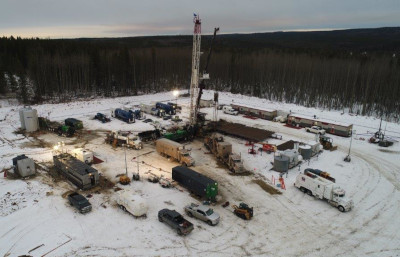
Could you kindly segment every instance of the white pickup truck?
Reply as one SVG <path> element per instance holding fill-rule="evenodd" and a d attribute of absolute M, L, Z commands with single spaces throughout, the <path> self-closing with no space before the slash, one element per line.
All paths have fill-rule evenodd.
<path fill-rule="evenodd" d="M 308 133 L 309 132 L 316 134 L 324 135 L 326 131 L 320 127 L 318 126 L 311 126 L 313 127 L 309 127 L 305 129 Z"/>
<path fill-rule="evenodd" d="M 223 106 L 223 108 L 222 109 L 225 114 L 236 115 L 234 116 L 238 115 L 239 112 L 234 109 L 230 106 Z"/>

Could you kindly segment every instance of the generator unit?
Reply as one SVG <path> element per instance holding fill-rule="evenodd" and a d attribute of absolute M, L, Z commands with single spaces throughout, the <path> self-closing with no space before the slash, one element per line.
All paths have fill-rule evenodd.
<path fill-rule="evenodd" d="M 99 175 L 98 171 L 87 164 L 79 160 L 71 155 L 66 153 L 63 153 L 59 155 L 53 156 L 54 165 L 57 170 L 65 176 L 65 177 L 79 188 L 84 190 L 89 189 L 95 186 L 99 183 Z"/>
<path fill-rule="evenodd" d="M 80 120 L 73 118 L 69 118 L 65 119 L 65 125 L 73 128 L 76 130 L 84 128 L 83 127 L 83 122 Z"/>
<path fill-rule="evenodd" d="M 22 177 L 27 177 L 35 174 L 36 172 L 35 168 L 35 164 L 33 160 L 24 155 L 20 155 L 12 159 L 15 173 L 19 174 Z"/>

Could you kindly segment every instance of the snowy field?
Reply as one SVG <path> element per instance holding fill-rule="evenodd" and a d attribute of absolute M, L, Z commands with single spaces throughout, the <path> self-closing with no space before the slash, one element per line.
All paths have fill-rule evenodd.
<path fill-rule="evenodd" d="M 137 170 L 136 156 L 140 155 L 139 168 L 142 179 L 127 186 L 117 185 L 144 197 L 149 205 L 147 218 L 134 218 L 116 207 L 114 190 L 110 189 L 91 193 L 92 212 L 82 215 L 70 206 L 64 197 L 66 192 L 76 189 L 69 182 L 55 179 L 42 170 L 33 178 L 22 180 L 5 178 L 0 172 L 0 256 L 17 256 L 21 255 L 44 256 L 250 256 L 400 256 L 400 143 L 395 143 L 392 147 L 384 148 L 368 143 L 369 133 L 375 132 L 379 127 L 380 120 L 369 117 L 353 116 L 336 111 L 320 110 L 227 93 L 220 93 L 220 103 L 228 104 L 233 102 L 299 113 L 340 122 L 352 123 L 356 132 L 353 137 L 350 163 L 342 161 L 349 151 L 350 139 L 331 135 L 339 150 L 331 152 L 326 151 L 297 167 L 291 169 L 285 179 L 286 188 L 281 195 L 271 195 L 252 181 L 256 178 L 264 178 L 267 182 L 279 174 L 271 170 L 273 154 L 249 155 L 245 141 L 225 136 L 226 141 L 232 142 L 235 152 L 241 154 L 246 168 L 255 174 L 248 176 L 233 176 L 218 164 L 197 139 L 188 145 L 196 162 L 194 169 L 218 181 L 221 198 L 213 208 L 222 217 L 220 222 L 215 228 L 193 218 L 188 218 L 195 226 L 194 232 L 184 237 L 179 236 L 171 228 L 159 222 L 156 216 L 159 210 L 165 208 L 174 209 L 183 214 L 183 207 L 190 202 L 199 202 L 182 187 L 164 189 L 160 185 L 147 182 L 146 177 L 151 173 L 171 178 L 171 168 L 178 165 L 158 155 L 153 144 L 145 143 L 143 150 L 127 150 L 128 170 L 130 174 Z M 118 179 L 115 175 L 125 173 L 124 151 L 104 144 L 105 131 L 116 129 L 138 131 L 152 129 L 151 125 L 138 121 L 131 125 L 115 119 L 105 125 L 91 118 L 98 112 L 110 113 L 111 108 L 161 101 L 175 101 L 172 94 L 161 93 L 153 95 L 84 101 L 65 104 L 49 104 L 33 106 L 40 115 L 56 121 L 71 117 L 83 120 L 84 127 L 91 130 L 91 137 L 66 139 L 49 133 L 43 133 L 36 139 L 13 133 L 20 127 L 18 109 L 22 106 L 9 106 L 0 108 L 0 169 L 11 168 L 13 156 L 25 153 L 41 165 L 50 167 L 52 160 L 52 145 L 64 139 L 66 151 L 80 146 L 92 150 L 104 163 L 93 165 L 107 179 L 116 183 Z M 354 202 L 354 209 L 343 214 L 326 202 L 300 192 L 293 184 L 298 173 L 308 167 L 321 169 L 330 173 Z M 282 124 L 259 119 L 253 120 L 238 116 L 225 115 L 220 110 L 218 117 L 225 120 L 274 131 L 283 136 L 283 140 L 269 140 L 269 142 L 279 144 L 292 139 L 306 142 L 314 139 L 314 134 L 286 127 Z M 228 200 L 231 205 L 244 201 L 254 208 L 253 220 L 245 221 L 235 216 L 231 207 L 222 208 L 221 204 Z M 387 134 L 396 139 L 400 138 L 400 124 L 384 123 Z M 189 98 L 181 98 L 177 103 L 184 106 L 180 117 L 187 118 Z M 213 109 L 201 109 L 211 120 Z M 202 99 L 211 99 L 213 92 L 206 91 Z M 165 121 L 146 115 L 166 125 L 170 121 Z"/>

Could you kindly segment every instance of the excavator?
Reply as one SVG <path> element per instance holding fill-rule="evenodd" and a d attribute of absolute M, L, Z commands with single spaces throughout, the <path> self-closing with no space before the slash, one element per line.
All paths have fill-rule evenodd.
<path fill-rule="evenodd" d="M 234 214 L 239 217 L 245 220 L 250 220 L 253 216 L 253 208 L 248 206 L 248 205 L 244 203 L 240 203 L 239 206 L 235 205 L 232 206 L 234 210 Z"/>

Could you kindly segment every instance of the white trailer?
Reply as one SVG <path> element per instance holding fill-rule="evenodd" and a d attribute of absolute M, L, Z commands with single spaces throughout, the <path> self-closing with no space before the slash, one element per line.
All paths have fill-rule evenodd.
<path fill-rule="evenodd" d="M 345 191 L 333 182 L 310 172 L 304 171 L 304 173 L 300 173 L 296 178 L 295 186 L 303 192 L 320 199 L 327 200 L 329 204 L 338 208 L 342 212 L 351 210 L 354 206 L 353 201 L 345 197 Z"/>
<path fill-rule="evenodd" d="M 126 191 L 119 191 L 117 194 L 117 203 L 118 205 L 122 210 L 127 212 L 136 217 L 145 217 L 147 213 L 148 209 L 148 207 L 144 199 L 138 195 L 136 195 L 132 192 Z"/>

